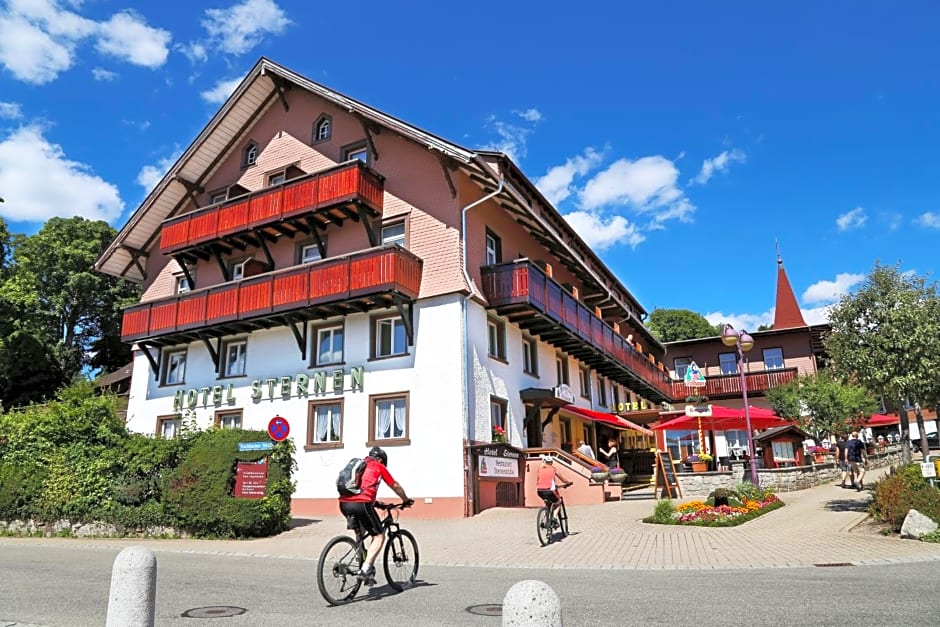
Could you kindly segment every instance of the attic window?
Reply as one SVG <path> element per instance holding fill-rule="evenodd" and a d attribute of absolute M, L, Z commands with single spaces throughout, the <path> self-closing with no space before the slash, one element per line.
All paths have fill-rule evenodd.
<path fill-rule="evenodd" d="M 252 142 L 245 147 L 243 157 L 243 167 L 248 167 L 256 164 L 258 155 L 258 147 L 256 143 Z"/>
<path fill-rule="evenodd" d="M 314 124 L 311 143 L 316 143 L 325 141 L 331 139 L 332 123 L 330 116 L 325 115 L 321 115 Z"/>

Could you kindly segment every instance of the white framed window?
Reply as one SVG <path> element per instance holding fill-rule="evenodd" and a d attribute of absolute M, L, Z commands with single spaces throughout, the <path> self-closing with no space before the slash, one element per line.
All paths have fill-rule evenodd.
<path fill-rule="evenodd" d="M 243 156 L 243 167 L 253 166 L 257 162 L 258 152 L 258 147 L 256 143 L 252 142 L 246 146 Z"/>
<path fill-rule="evenodd" d="M 174 415 L 172 416 L 167 416 L 159 417 L 156 432 L 157 435 L 166 439 L 174 439 L 179 435 L 180 425 L 180 415 Z"/>
<path fill-rule="evenodd" d="M 343 150 L 344 161 L 358 160 L 368 164 L 369 151 L 367 145 L 363 143 L 364 144 L 358 144 L 354 146 L 348 147 Z"/>
<path fill-rule="evenodd" d="M 191 291 L 189 283 L 185 276 L 176 276 L 176 287 L 175 294 L 181 294 L 186 293 Z"/>
<path fill-rule="evenodd" d="M 684 379 L 687 369 L 691 365 L 692 361 L 692 357 L 683 357 L 679 358 L 674 358 L 674 366 L 676 378 L 680 379 Z"/>
<path fill-rule="evenodd" d="M 523 364 L 523 373 L 538 376 L 538 367 L 537 344 L 535 339 L 527 337 L 523 337 L 522 342 Z"/>
<path fill-rule="evenodd" d="M 376 396 L 371 397 L 370 410 L 370 443 L 375 443 L 400 441 L 400 443 L 405 443 L 409 437 L 408 404 L 409 404 L 408 393 Z"/>
<path fill-rule="evenodd" d="M 719 362 L 721 374 L 733 374 L 737 373 L 737 355 L 734 353 L 719 353 Z"/>
<path fill-rule="evenodd" d="M 338 364 L 344 362 L 344 326 L 342 324 L 325 327 L 316 328 L 316 347 L 314 365 L 319 366 L 330 364 Z"/>
<path fill-rule="evenodd" d="M 488 356 L 505 361 L 506 359 L 506 333 L 505 324 L 500 320 L 493 318 L 488 318 L 487 322 L 488 330 Z"/>
<path fill-rule="evenodd" d="M 227 190 L 223 190 L 212 193 L 209 198 L 209 204 L 215 204 L 220 203 L 227 200 Z"/>
<path fill-rule="evenodd" d="M 386 225 L 382 227 L 381 236 L 381 240 L 382 244 L 394 244 L 405 248 L 405 222 L 397 222 L 397 223 Z"/>
<path fill-rule="evenodd" d="M 307 244 L 300 247 L 300 263 L 303 264 L 311 263 L 322 259 L 319 248 L 316 244 Z"/>
<path fill-rule="evenodd" d="M 598 375 L 597 384 L 598 395 L 597 393 L 598 404 L 606 407 L 608 403 L 607 394 L 607 381 Z"/>
<path fill-rule="evenodd" d="M 231 280 L 239 280 L 243 279 L 245 275 L 245 271 L 248 261 L 249 260 L 245 260 L 237 263 L 234 263 L 231 267 Z"/>
<path fill-rule="evenodd" d="M 247 340 L 235 340 L 223 344 L 223 368 L 222 377 L 244 376 L 246 373 L 246 362 Z"/>
<path fill-rule="evenodd" d="M 286 171 L 282 171 L 273 173 L 268 176 L 268 186 L 273 186 L 283 184 L 286 180 Z"/>
<path fill-rule="evenodd" d="M 331 136 L 332 124 L 331 117 L 324 115 L 315 123 L 313 133 L 313 141 L 318 142 L 328 140 Z"/>
<path fill-rule="evenodd" d="M 590 370 L 587 368 L 579 368 L 579 379 L 581 394 L 582 398 L 590 399 L 591 395 L 590 386 Z"/>
<path fill-rule="evenodd" d="M 616 410 L 620 405 L 620 391 L 618 385 L 612 382 L 611 387 L 612 396 L 611 394 L 611 408 Z"/>
<path fill-rule="evenodd" d="M 221 411 L 216 413 L 214 421 L 215 427 L 223 429 L 242 429 L 242 410 L 236 411 Z"/>
<path fill-rule="evenodd" d="M 406 332 L 404 324 L 400 316 L 391 318 L 379 318 L 374 320 L 373 329 L 374 340 L 373 347 L 373 358 L 379 358 L 407 354 Z"/>
<path fill-rule="evenodd" d="M 186 359 L 187 355 L 186 349 L 170 350 L 164 353 L 163 368 L 163 385 L 179 385 L 185 382 Z"/>
<path fill-rule="evenodd" d="M 491 423 L 491 435 L 494 437 L 501 434 L 503 441 L 508 442 L 509 440 L 507 419 L 508 409 L 508 404 L 506 400 L 494 397 L 491 397 L 490 403 Z"/>
<path fill-rule="evenodd" d="M 328 402 L 311 402 L 308 407 L 308 446 L 327 445 L 332 445 L 342 441 L 343 416 L 343 401 L 330 401 Z"/>
<path fill-rule="evenodd" d="M 764 366 L 766 370 L 781 369 L 785 367 L 782 348 L 778 347 L 770 348 L 763 349 L 763 356 Z"/>
<path fill-rule="evenodd" d="M 501 262 L 501 240 L 497 235 L 488 229 L 487 228 L 485 238 L 485 265 L 493 265 Z"/>
<path fill-rule="evenodd" d="M 556 365 L 557 385 L 570 385 L 569 371 L 568 366 L 568 360 L 566 356 L 561 354 L 556 354 Z"/>

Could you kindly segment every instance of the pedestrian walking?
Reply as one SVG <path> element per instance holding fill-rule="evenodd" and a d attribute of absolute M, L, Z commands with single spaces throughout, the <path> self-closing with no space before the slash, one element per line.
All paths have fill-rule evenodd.
<path fill-rule="evenodd" d="M 846 455 L 853 478 L 853 486 L 860 492 L 864 487 L 865 466 L 867 465 L 867 452 L 865 443 L 858 439 L 858 432 L 853 432 L 846 446 Z"/>

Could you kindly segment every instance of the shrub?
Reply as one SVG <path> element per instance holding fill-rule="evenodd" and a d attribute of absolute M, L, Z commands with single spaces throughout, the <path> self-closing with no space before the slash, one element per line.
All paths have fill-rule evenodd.
<path fill-rule="evenodd" d="M 655 507 L 654 512 L 649 521 L 661 524 L 675 524 L 676 520 L 675 516 L 676 510 L 674 502 L 670 499 L 664 499 L 658 501 Z"/>
<path fill-rule="evenodd" d="M 920 465 L 915 463 L 902 467 L 892 468 L 888 475 L 874 484 L 874 499 L 868 510 L 873 517 L 888 524 L 894 532 L 899 532 L 909 510 L 914 509 L 936 521 L 940 521 L 940 491 L 929 484 L 921 474 Z"/>

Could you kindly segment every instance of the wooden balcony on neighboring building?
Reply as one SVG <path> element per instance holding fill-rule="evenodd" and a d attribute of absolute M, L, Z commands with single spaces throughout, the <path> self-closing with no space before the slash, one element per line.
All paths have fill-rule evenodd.
<path fill-rule="evenodd" d="M 399 246 L 387 245 L 350 254 L 271 272 L 129 307 L 123 313 L 122 340 L 131 343 L 145 340 L 154 345 L 165 345 L 285 325 L 297 322 L 394 306 L 410 305 L 418 297 L 422 276 L 422 260 Z"/>
<path fill-rule="evenodd" d="M 161 253 L 181 256 L 184 261 L 209 258 L 217 252 L 230 253 L 234 250 L 244 250 L 247 245 L 260 246 L 265 239 L 272 241 L 281 235 L 311 234 L 315 229 L 324 230 L 328 224 L 342 224 L 344 220 L 367 221 L 382 214 L 385 180 L 358 160 L 289 180 L 284 183 L 201 208 L 166 220 L 162 224 L 160 247 Z M 374 235 L 369 241 L 374 245 L 378 243 Z"/>
<path fill-rule="evenodd" d="M 673 384 L 669 376 L 650 361 L 647 356 L 637 352 L 631 344 L 598 316 L 530 260 L 524 259 L 481 268 L 483 289 L 490 308 L 529 333 L 577 358 L 611 380 L 626 385 L 654 402 L 673 401 Z"/>
<path fill-rule="evenodd" d="M 730 374 L 706 377 L 706 387 L 692 389 L 680 381 L 673 381 L 673 396 L 680 402 L 690 395 L 697 394 L 706 396 L 710 399 L 735 398 L 742 397 L 742 391 L 740 373 Z M 761 395 L 767 390 L 789 383 L 798 377 L 798 368 L 787 368 L 746 372 L 745 377 L 748 394 Z"/>

